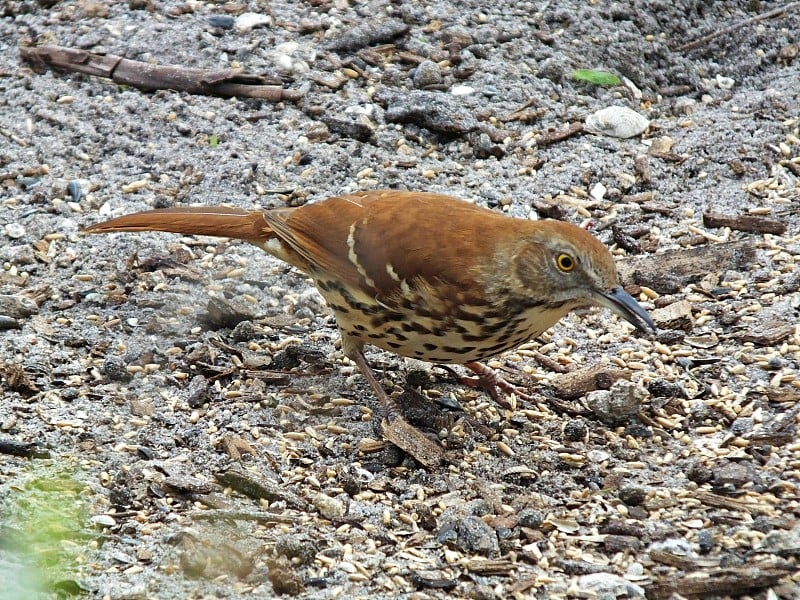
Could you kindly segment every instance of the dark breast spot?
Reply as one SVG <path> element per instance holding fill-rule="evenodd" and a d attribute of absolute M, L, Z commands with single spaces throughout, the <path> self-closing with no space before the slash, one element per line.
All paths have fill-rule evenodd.
<path fill-rule="evenodd" d="M 486 339 L 484 335 L 475 335 L 471 334 L 465 333 L 462 335 L 462 339 L 466 342 L 480 342 Z"/>
<path fill-rule="evenodd" d="M 453 354 L 467 354 L 475 351 L 477 347 L 473 346 L 466 346 L 458 347 L 446 346 L 441 349 L 445 352 Z"/>
<path fill-rule="evenodd" d="M 419 323 L 415 322 L 403 322 L 402 327 L 403 331 L 410 333 L 412 332 L 424 335 L 428 335 L 432 334 L 432 331 L 423 325 Z"/>
<path fill-rule="evenodd" d="M 404 316 L 399 313 L 393 312 L 382 312 L 386 309 L 381 309 L 382 314 L 378 314 L 370 319 L 370 324 L 373 328 L 377 328 L 382 326 L 388 323 L 396 321 L 403 321 Z"/>
<path fill-rule="evenodd" d="M 499 343 L 485 348 L 485 356 L 493 356 L 502 352 L 506 350 L 511 347 L 508 343 Z"/>

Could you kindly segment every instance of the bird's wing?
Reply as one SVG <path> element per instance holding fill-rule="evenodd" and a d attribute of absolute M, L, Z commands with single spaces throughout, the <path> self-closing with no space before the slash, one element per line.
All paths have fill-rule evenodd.
<path fill-rule="evenodd" d="M 495 250 L 493 245 L 505 226 L 510 226 L 514 221 L 496 213 L 444 195 L 393 191 L 375 191 L 343 196 L 295 209 L 266 211 L 265 219 L 282 242 L 287 244 L 309 263 L 309 271 L 333 275 L 344 284 L 373 292 L 376 297 L 388 298 L 398 293 L 404 284 L 414 285 L 420 282 L 448 285 L 467 291 L 477 285 L 475 267 Z"/>

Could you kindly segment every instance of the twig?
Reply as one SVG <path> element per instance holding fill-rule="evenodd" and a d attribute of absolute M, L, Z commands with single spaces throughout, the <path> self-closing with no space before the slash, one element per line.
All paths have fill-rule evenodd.
<path fill-rule="evenodd" d="M 780 15 L 792 9 L 800 7 L 800 2 L 794 2 L 786 5 L 741 21 L 730 26 L 719 30 L 695 40 L 674 48 L 673 51 L 678 52 L 682 52 L 694 49 L 706 44 L 718 37 L 727 35 L 740 28 L 754 23 Z"/>
<path fill-rule="evenodd" d="M 579 122 L 568 124 L 568 126 L 560 130 L 548 130 L 537 136 L 535 140 L 538 147 L 542 147 L 566 140 L 567 139 L 583 132 L 583 124 Z"/>

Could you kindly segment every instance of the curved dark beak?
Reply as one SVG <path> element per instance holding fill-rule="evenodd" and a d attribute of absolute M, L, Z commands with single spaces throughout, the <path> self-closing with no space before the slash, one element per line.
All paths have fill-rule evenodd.
<path fill-rule="evenodd" d="M 616 313 L 644 333 L 657 332 L 657 327 L 643 307 L 629 294 L 619 285 L 611 290 L 599 294 L 602 299 L 601 304 Z"/>

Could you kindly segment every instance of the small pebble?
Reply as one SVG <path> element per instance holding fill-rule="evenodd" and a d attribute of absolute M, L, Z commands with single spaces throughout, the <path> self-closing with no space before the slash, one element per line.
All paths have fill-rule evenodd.
<path fill-rule="evenodd" d="M 230 29 L 234 27 L 235 21 L 234 17 L 227 15 L 210 15 L 208 18 L 208 22 L 212 27 L 216 27 L 222 29 Z"/>
<path fill-rule="evenodd" d="M 544 519 L 542 512 L 534 509 L 526 508 L 519 512 L 518 516 L 519 524 L 520 526 L 533 529 L 540 527 Z"/>
<path fill-rule="evenodd" d="M 698 532 L 698 546 L 700 554 L 707 554 L 713 549 L 714 545 L 714 540 L 712 531 L 708 529 L 704 529 Z"/>
<path fill-rule="evenodd" d="M 132 378 L 131 374 L 128 372 L 126 363 L 120 358 L 115 356 L 111 356 L 106 358 L 103 364 L 102 369 L 103 372 L 110 381 L 126 382 Z"/>
<path fill-rule="evenodd" d="M 733 88 L 735 84 L 735 80 L 733 78 L 717 75 L 716 80 L 717 84 L 720 89 L 729 90 Z"/>
<path fill-rule="evenodd" d="M 702 484 L 710 482 L 715 477 L 713 472 L 709 467 L 695 462 L 689 469 L 686 474 L 687 478 L 691 481 L 698 484 Z"/>
<path fill-rule="evenodd" d="M 18 223 L 9 223 L 4 226 L 4 232 L 6 236 L 12 239 L 18 239 L 23 237 L 26 235 L 26 231 L 25 227 Z"/>
<path fill-rule="evenodd" d="M 661 379 L 656 379 L 648 384 L 648 390 L 652 396 L 657 398 L 661 397 L 668 398 L 679 398 L 683 396 L 682 388 L 678 384 Z"/>
<path fill-rule="evenodd" d="M 747 483 L 755 480 L 755 473 L 750 465 L 746 463 L 735 462 L 731 462 L 722 465 L 714 469 L 714 476 L 713 480 L 715 486 L 731 486 L 738 489 Z"/>
<path fill-rule="evenodd" d="M 442 83 L 442 75 L 441 70 L 438 64 L 430 60 L 425 60 L 416 67 L 412 80 L 416 88 L 423 88 L 434 85 L 438 85 Z"/>
<path fill-rule="evenodd" d="M 791 530 L 787 531 L 776 530 L 769 532 L 761 542 L 759 547 L 759 551 L 788 558 L 800 556 L 800 525 L 795 525 Z"/>
<path fill-rule="evenodd" d="M 73 180 L 68 183 L 67 190 L 70 197 L 73 202 L 79 202 L 85 195 L 80 182 L 76 180 Z"/>
<path fill-rule="evenodd" d="M 489 557 L 496 557 L 500 555 L 499 541 L 495 531 L 486 523 L 481 518 L 474 516 L 468 516 L 457 523 L 457 537 L 455 545 L 461 552 L 479 554 Z"/>
<path fill-rule="evenodd" d="M 564 424 L 562 431 L 565 441 L 572 442 L 580 441 L 585 439 L 588 433 L 588 428 L 585 421 L 576 419 L 571 419 Z"/>
<path fill-rule="evenodd" d="M 683 538 L 675 537 L 657 541 L 652 543 L 648 549 L 663 551 L 677 556 L 690 557 L 693 555 L 692 548 L 689 542 Z M 676 531 L 673 535 L 678 535 Z"/>
<path fill-rule="evenodd" d="M 637 415 L 643 402 L 649 395 L 646 388 L 625 380 L 619 380 L 613 384 L 610 390 L 598 390 L 587 393 L 585 399 L 587 407 L 604 423 L 608 425 L 616 425 L 623 424 Z"/>
<path fill-rule="evenodd" d="M 102 527 L 112 527 L 116 525 L 116 520 L 112 517 L 108 515 L 95 515 L 90 518 L 90 521 L 95 524 Z"/>
<path fill-rule="evenodd" d="M 234 25 L 240 33 L 245 33 L 257 27 L 262 27 L 270 25 L 272 21 L 271 17 L 268 15 L 257 13 L 247 12 L 236 17 Z"/>
<path fill-rule="evenodd" d="M 236 342 L 246 342 L 255 338 L 257 334 L 253 322 L 248 320 L 244 320 L 239 322 L 234 328 L 231 333 L 232 340 Z"/>
<path fill-rule="evenodd" d="M 621 599 L 632 600 L 640 599 L 644 600 L 646 596 L 643 588 L 620 576 L 610 573 L 601 572 L 584 575 L 578 578 L 577 587 L 581 597 L 583 596 L 607 600 Z"/>
<path fill-rule="evenodd" d="M 460 96 L 469 95 L 475 93 L 476 89 L 470 86 L 464 85 L 457 85 L 450 88 L 450 93 L 455 96 Z"/>
<path fill-rule="evenodd" d="M 347 507 L 346 504 L 337 498 L 331 497 L 325 494 L 320 493 L 315 496 L 313 500 L 313 504 L 324 518 L 331 520 L 341 520 L 345 515 L 347 511 Z"/>
<path fill-rule="evenodd" d="M 0 330 L 20 329 L 22 325 L 20 321 L 17 319 L 3 315 L 0 315 Z"/>
<path fill-rule="evenodd" d="M 0 297 L 0 315 L 2 315 L 16 319 L 24 319 L 39 312 L 38 305 L 32 300 L 25 296 L 13 294 L 2 294 Z"/>
<path fill-rule="evenodd" d="M 310 540 L 294 535 L 283 535 L 276 540 L 273 550 L 276 555 L 281 556 L 285 556 L 290 559 L 297 559 L 300 564 L 305 565 L 312 563 L 316 554 L 319 550 L 318 546 Z"/>
<path fill-rule="evenodd" d="M 643 503 L 647 495 L 647 493 L 645 489 L 639 486 L 633 485 L 624 485 L 619 491 L 619 497 L 627 506 L 636 506 Z"/>
<path fill-rule="evenodd" d="M 209 386 L 208 381 L 203 375 L 195 375 L 192 379 L 184 392 L 186 396 L 186 401 L 191 408 L 199 408 L 209 401 Z"/>

